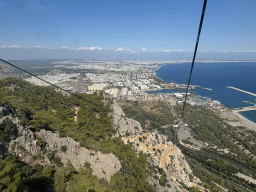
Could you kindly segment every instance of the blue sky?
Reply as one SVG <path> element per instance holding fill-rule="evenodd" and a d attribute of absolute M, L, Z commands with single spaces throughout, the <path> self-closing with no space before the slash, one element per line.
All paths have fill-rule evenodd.
<path fill-rule="evenodd" d="M 59 57 L 64 56 L 87 58 L 92 54 L 94 58 L 98 55 L 107 55 L 114 58 L 118 55 L 125 58 L 139 58 L 141 54 L 146 58 L 147 56 L 158 55 L 157 59 L 161 59 L 161 56 L 172 59 L 174 55 L 182 55 L 181 52 L 190 57 L 194 49 L 199 22 L 203 3 L 203 0 L 90 0 L 83 0 L 75 1 L 61 0 L 55 1 L 43 0 L 0 0 L 0 20 L 1 24 L 0 31 L 0 57 L 8 59 L 20 59 L 36 57 L 43 58 Z M 256 53 L 256 0 L 208 0 L 204 22 L 198 52 L 205 56 L 207 52 L 222 55 L 219 53 L 234 52 L 233 56 L 242 55 L 249 55 L 254 60 Z"/>

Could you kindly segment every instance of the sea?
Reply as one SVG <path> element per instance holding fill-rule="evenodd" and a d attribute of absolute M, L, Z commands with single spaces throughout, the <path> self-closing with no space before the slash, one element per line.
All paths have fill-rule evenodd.
<path fill-rule="evenodd" d="M 256 62 L 226 62 L 204 63 L 200 62 L 194 64 L 190 85 L 197 85 L 208 88 L 213 90 L 198 88 L 197 87 L 189 92 L 197 94 L 201 96 L 210 98 L 213 100 L 217 100 L 221 102 L 221 104 L 229 108 L 237 108 L 241 107 L 252 106 L 252 104 L 246 103 L 242 101 L 248 101 L 256 103 L 256 96 L 251 95 L 240 91 L 229 88 L 226 86 L 231 86 L 256 94 Z M 171 82 L 181 84 L 187 84 L 191 67 L 191 63 L 181 63 L 177 64 L 167 64 L 162 66 L 156 70 L 156 76 L 165 81 L 166 82 Z M 256 123 L 256 111 L 247 111 L 239 113 L 248 119 Z M 175 92 L 178 90 L 168 89 L 163 90 L 151 91 L 147 93 L 168 93 Z M 178 91 L 179 92 L 186 92 L 184 91 Z"/>

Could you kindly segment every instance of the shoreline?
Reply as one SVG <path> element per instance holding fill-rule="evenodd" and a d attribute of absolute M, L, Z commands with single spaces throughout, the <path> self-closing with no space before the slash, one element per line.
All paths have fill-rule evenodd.
<path fill-rule="evenodd" d="M 239 122 L 246 127 L 255 131 L 256 131 L 256 123 L 248 119 L 242 115 L 238 112 L 230 112 L 240 119 L 242 120 L 240 121 Z"/>
<path fill-rule="evenodd" d="M 245 124 L 251 128 L 249 129 L 252 129 L 256 131 L 256 122 L 250 120 L 238 112 L 234 112 L 236 111 L 232 112 L 232 114 L 233 114 L 240 119 L 241 119 L 240 123 L 243 124 Z M 170 65 L 168 64 L 162 64 L 155 70 L 154 71 L 154 76 L 157 78 L 162 80 L 163 82 L 168 83 L 170 83 L 163 80 L 159 77 L 157 76 L 155 71 L 159 69 L 161 67 L 165 65 Z M 178 64 L 178 62 L 176 63 L 169 63 L 172 64 Z M 232 110 L 232 108 L 229 108 L 229 110 Z M 165 89 L 161 89 L 159 90 L 163 90 Z M 222 105 L 225 107 L 227 106 Z"/>

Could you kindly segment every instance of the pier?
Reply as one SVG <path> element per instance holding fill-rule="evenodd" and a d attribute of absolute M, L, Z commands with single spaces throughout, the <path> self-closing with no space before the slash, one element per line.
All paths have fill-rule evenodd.
<path fill-rule="evenodd" d="M 230 86 L 227 86 L 227 88 L 231 88 L 245 93 L 252 95 L 256 97 L 256 94 L 246 91 L 242 90 L 241 89 Z"/>
<path fill-rule="evenodd" d="M 253 106 L 240 108 L 236 108 L 232 109 L 233 112 L 237 112 L 248 111 L 256 110 L 256 105 Z"/>

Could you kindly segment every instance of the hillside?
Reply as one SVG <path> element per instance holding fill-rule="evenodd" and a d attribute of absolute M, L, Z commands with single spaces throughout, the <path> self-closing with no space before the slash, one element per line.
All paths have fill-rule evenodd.
<path fill-rule="evenodd" d="M 220 181 L 209 174 L 195 167 L 191 162 L 199 164 L 215 172 L 223 175 L 245 186 L 253 188 L 253 185 L 243 181 L 234 175 L 239 172 L 248 174 L 249 170 L 241 170 L 251 166 L 254 170 L 254 164 L 250 165 L 250 160 L 242 166 L 235 163 L 241 160 L 228 155 L 226 160 L 214 148 L 214 144 L 219 146 L 226 145 L 233 146 L 230 139 L 218 130 L 222 129 L 231 136 L 235 136 L 242 143 L 240 138 L 229 131 L 226 124 L 220 124 L 222 121 L 212 113 L 203 108 L 195 108 L 188 106 L 188 111 L 185 115 L 188 124 L 194 132 L 194 137 L 202 142 L 207 142 L 212 145 L 207 148 L 196 151 L 186 147 L 173 145 L 171 138 L 173 134 L 164 130 L 176 121 L 173 110 L 168 107 L 164 101 L 146 101 L 137 102 L 125 100 L 118 103 L 114 100 L 105 97 L 103 93 L 95 93 L 91 95 L 77 94 L 69 96 L 57 91 L 52 87 L 42 87 L 33 85 L 25 81 L 12 78 L 7 78 L 0 81 L 0 146 L 1 150 L 0 169 L 0 191 L 82 191 L 86 190 L 97 191 L 185 191 L 226 190 L 226 188 L 238 190 L 228 183 Z M 180 115 L 180 106 L 175 106 L 175 110 L 178 116 Z M 199 131 L 203 127 L 207 127 L 208 131 Z M 191 116 L 195 110 L 197 115 Z M 247 148 L 253 153 L 253 148 Z"/>
<path fill-rule="evenodd" d="M 111 101 L 105 100 L 102 94 L 85 95 L 79 94 L 76 96 L 63 96 L 61 92 L 57 92 L 51 87 L 43 87 L 35 86 L 27 82 L 13 78 L 7 78 L 0 81 L 0 99 L 2 104 L 1 121 L 1 147 L 2 159 L 0 160 L 1 170 L 1 181 L 3 181 L 0 187 L 1 191 L 33 191 L 37 190 L 50 191 L 84 191 L 85 189 L 93 191 L 155 191 L 154 187 L 147 183 L 146 168 L 147 156 L 142 153 L 136 154 L 131 145 L 126 145 L 118 138 L 112 137 L 116 132 L 111 123 L 111 118 L 108 114 L 111 105 Z M 77 158 L 83 158 L 83 161 L 75 160 L 75 156 L 72 153 L 76 145 L 81 149 L 77 151 Z M 78 120 L 74 121 L 75 112 L 74 107 L 79 107 L 77 116 Z M 108 172 L 108 170 L 112 165 L 115 167 Z M 107 162 L 112 162 L 109 168 Z M 99 165 L 103 160 L 105 164 Z M 53 143 L 54 137 L 57 141 Z M 102 169 L 101 173 L 96 172 Z M 8 149 L 12 150 L 8 154 Z M 15 141 L 17 145 L 13 146 Z"/>

